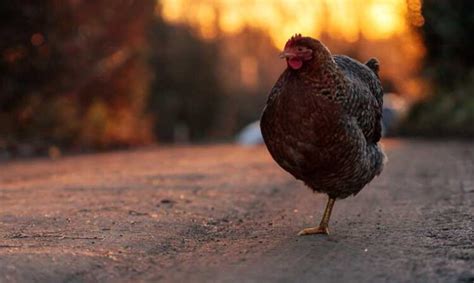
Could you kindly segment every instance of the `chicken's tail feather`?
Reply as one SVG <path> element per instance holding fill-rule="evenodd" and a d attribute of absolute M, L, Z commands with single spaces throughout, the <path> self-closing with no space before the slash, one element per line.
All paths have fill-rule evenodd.
<path fill-rule="evenodd" d="M 370 58 L 365 64 L 367 66 L 378 76 L 380 65 L 378 59 L 374 58 Z"/>

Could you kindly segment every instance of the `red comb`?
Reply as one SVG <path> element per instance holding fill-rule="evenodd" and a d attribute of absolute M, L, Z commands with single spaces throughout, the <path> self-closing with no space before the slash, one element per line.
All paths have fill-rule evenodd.
<path fill-rule="evenodd" d="M 287 41 L 286 45 L 285 43 L 285 48 L 291 46 L 297 41 L 302 38 L 302 35 L 298 33 L 294 35 Z"/>

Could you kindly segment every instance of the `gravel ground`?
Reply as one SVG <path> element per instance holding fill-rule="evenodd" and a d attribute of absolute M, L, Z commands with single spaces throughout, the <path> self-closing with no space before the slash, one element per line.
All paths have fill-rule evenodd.
<path fill-rule="evenodd" d="M 245 148 L 229 145 L 215 146 L 156 148 L 124 152 L 66 157 L 58 160 L 39 159 L 14 161 L 0 164 L 0 282 L 124 282 L 128 281 L 203 282 L 474 282 L 474 142 L 439 142 L 408 140 L 384 140 L 389 161 L 384 172 L 356 196 L 336 202 L 330 225 L 331 235 L 295 236 L 299 230 L 318 223 L 324 208 L 326 196 L 313 193 L 278 167 L 271 159 L 264 147 Z"/>

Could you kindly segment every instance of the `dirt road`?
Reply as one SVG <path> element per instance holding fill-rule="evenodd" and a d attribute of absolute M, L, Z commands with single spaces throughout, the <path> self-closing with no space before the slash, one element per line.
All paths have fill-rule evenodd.
<path fill-rule="evenodd" d="M 263 147 L 249 148 L 221 146 L 144 149 L 136 151 L 66 157 L 56 161 L 44 159 L 16 161 L 0 165 L 0 282 L 117 282 L 134 281 L 193 282 L 213 281 L 218 282 L 474 282 L 474 142 L 384 141 L 389 160 L 384 173 L 355 197 L 336 202 L 331 222 L 331 235 L 299 237 L 295 234 L 302 228 L 318 223 L 326 201 L 326 196 L 314 194 L 278 167 L 271 159 Z"/>

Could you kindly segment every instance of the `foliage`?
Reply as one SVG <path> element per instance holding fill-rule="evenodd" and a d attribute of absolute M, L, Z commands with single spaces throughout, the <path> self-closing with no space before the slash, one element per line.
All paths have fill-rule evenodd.
<path fill-rule="evenodd" d="M 234 38 L 223 38 L 213 41 L 203 40 L 188 27 L 166 24 L 154 10 L 157 1 L 68 1 L 48 0 L 43 2 L 29 1 L 0 4 L 2 28 L 0 32 L 4 40 L 0 44 L 0 72 L 2 83 L 0 87 L 0 147 L 15 151 L 18 145 L 26 145 L 44 152 L 52 145 L 70 149 L 96 149 L 143 144 L 153 141 L 155 137 L 164 142 L 197 141 L 228 138 L 245 125 L 257 119 L 263 106 L 266 96 L 279 71 L 269 60 L 277 61 L 277 50 L 271 46 L 271 40 L 262 33 L 247 31 Z M 255 62 L 260 61 L 254 74 L 256 85 L 249 87 L 243 86 L 240 78 L 242 53 Z"/>
<path fill-rule="evenodd" d="M 219 83 L 216 66 L 217 43 L 201 41 L 186 28 L 181 26 L 170 26 L 157 17 L 150 32 L 151 56 L 151 62 L 155 75 L 151 90 L 149 109 L 154 115 L 154 130 L 160 141 L 186 142 L 190 140 L 198 140 L 209 135 L 216 117 L 223 91 Z"/>
<path fill-rule="evenodd" d="M 438 93 L 426 101 L 420 102 L 413 106 L 409 115 L 408 119 L 403 126 L 402 133 L 413 135 L 420 135 L 434 137 L 474 137 L 474 98 L 472 95 L 474 92 L 474 76 L 473 79 L 462 84 L 456 85 L 454 89 L 447 89 Z"/>
<path fill-rule="evenodd" d="M 443 1 L 429 0 L 423 2 L 423 12 L 426 22 L 422 28 L 422 32 L 427 50 L 425 65 L 425 75 L 430 81 L 432 88 L 432 92 L 427 100 L 420 102 L 413 107 L 402 129 L 402 133 L 414 135 L 437 136 L 452 136 L 473 137 L 474 111 L 474 61 L 474 43 L 471 39 L 474 32 L 474 2 L 469 0 L 457 1 Z"/>
<path fill-rule="evenodd" d="M 152 140 L 150 119 L 144 112 L 151 77 L 146 59 L 147 46 L 145 30 L 153 18 L 154 1 L 68 1 L 49 0 L 45 1 L 4 1 L 0 3 L 1 40 L 0 47 L 0 146 L 10 147 L 27 142 L 36 147 L 47 147 L 52 144 L 74 147 L 88 147 L 101 148 L 113 146 L 141 144 Z"/>

